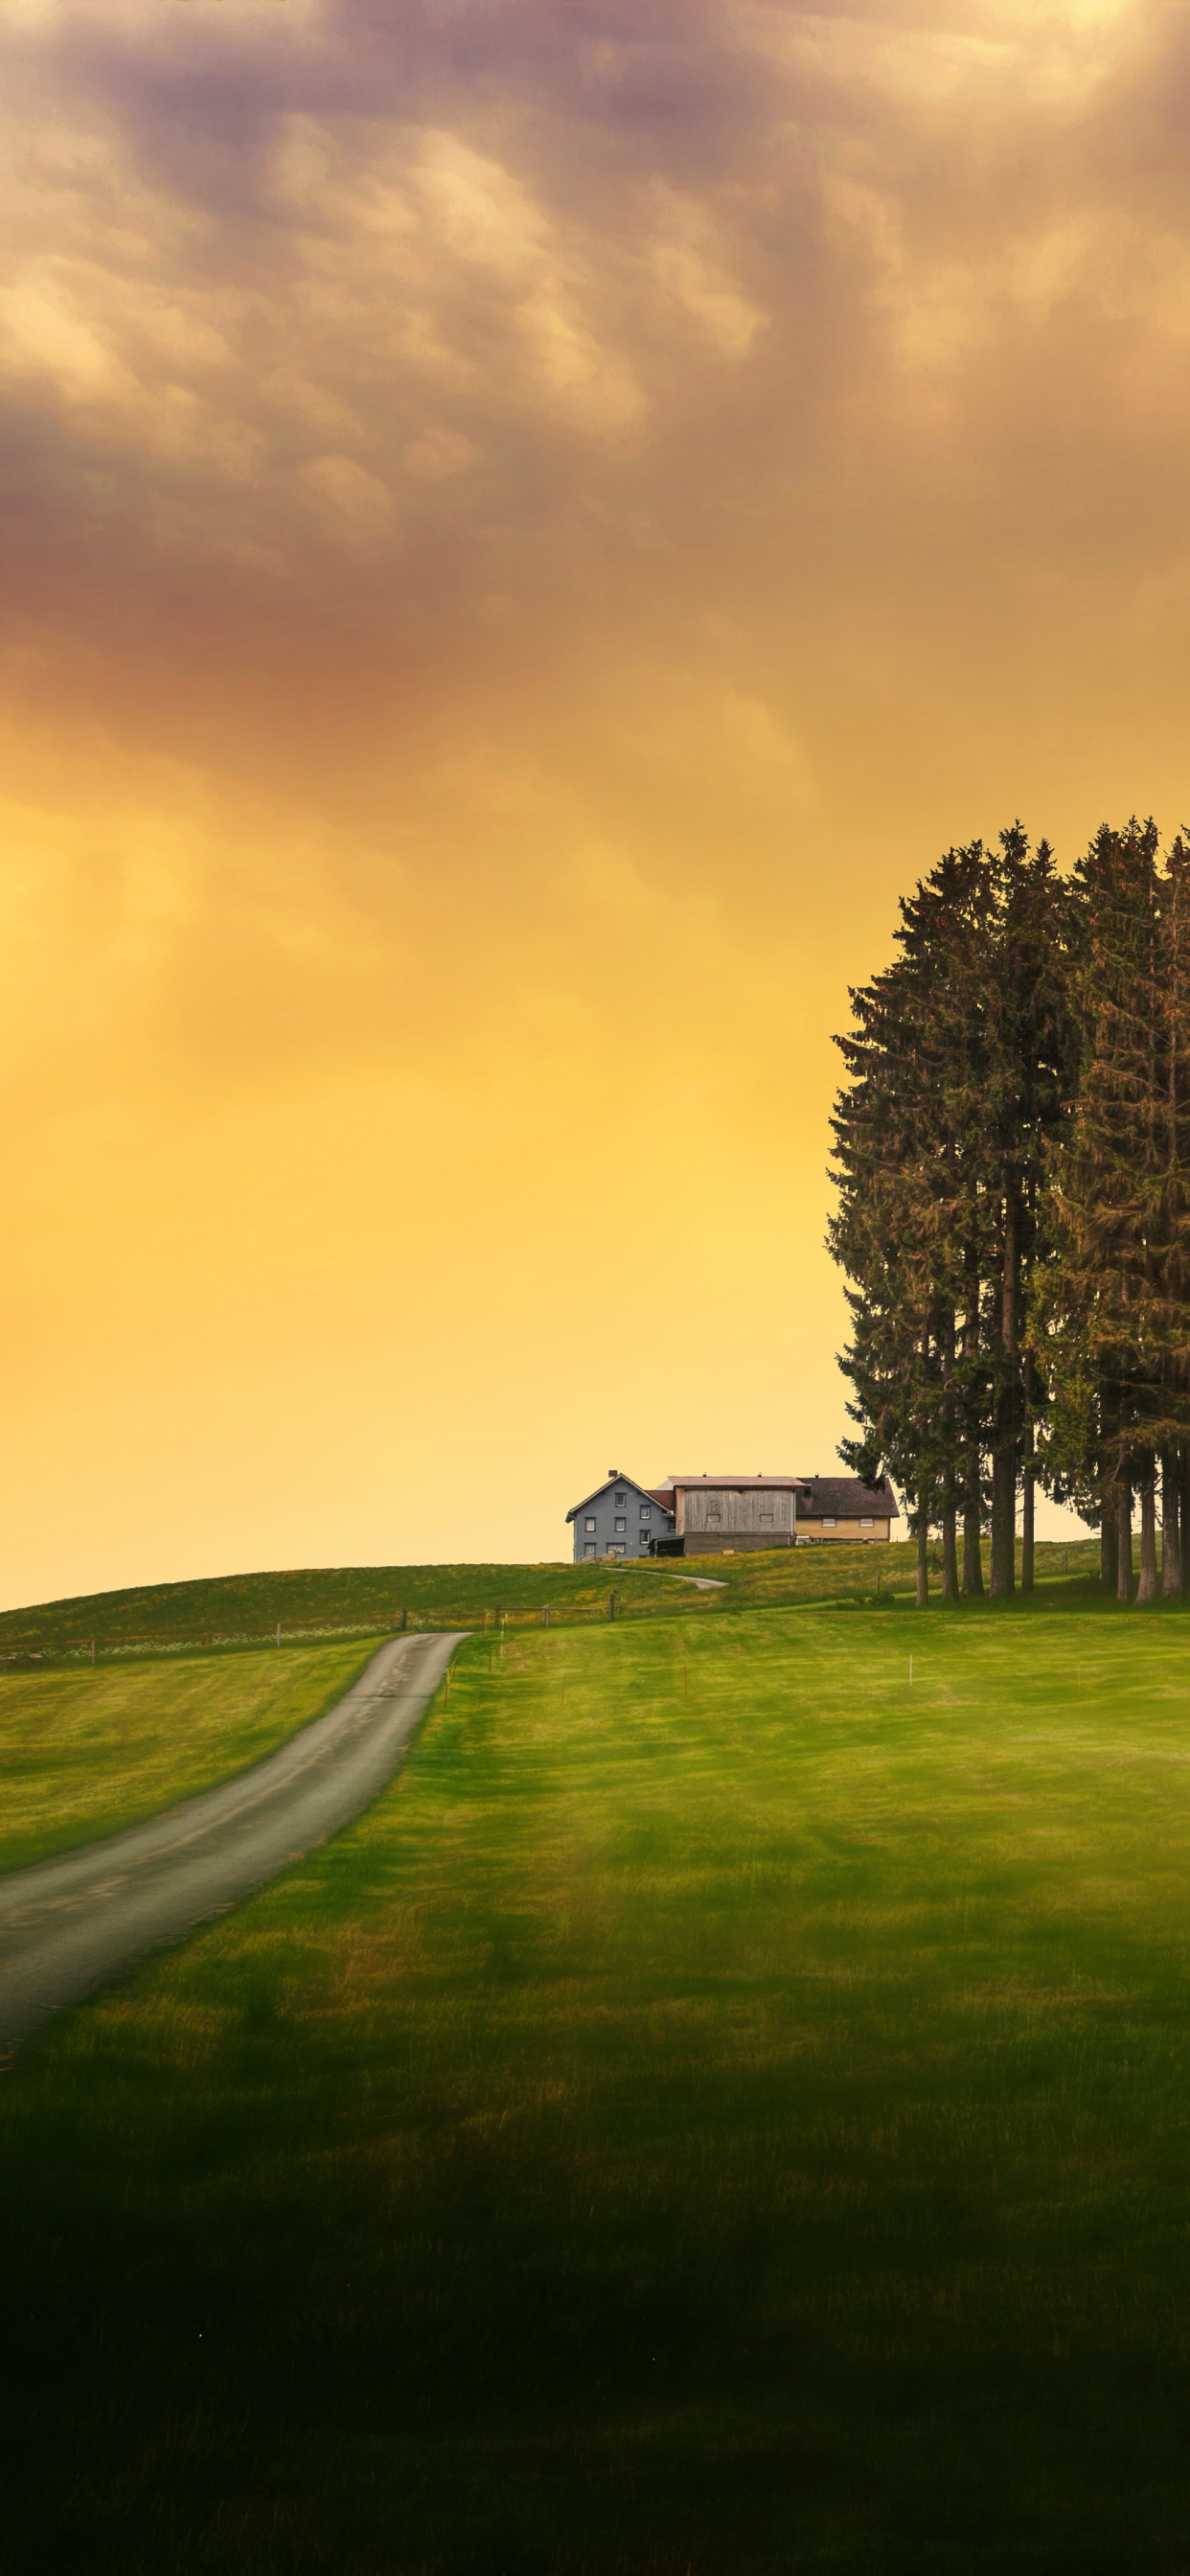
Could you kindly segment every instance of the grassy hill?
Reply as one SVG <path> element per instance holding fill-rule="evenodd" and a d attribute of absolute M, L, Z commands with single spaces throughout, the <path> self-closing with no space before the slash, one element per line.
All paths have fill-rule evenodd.
<path fill-rule="evenodd" d="M 0 1673 L 0 1871 L 118 1830 L 224 1779 L 263 1758 L 342 1695 L 372 1650 L 371 1644 L 354 1639 L 304 1644 L 283 1654 L 258 1648 L 233 1655 L 193 1654 L 165 1669 L 155 1658 L 132 1658 L 91 1669 L 89 1661 Z"/>
<path fill-rule="evenodd" d="M 0 2085 L 0 2204 L 10 2213 L 6 2526 L 13 2567 L 150 2576 L 748 2576 L 1183 2576 L 1190 2232 L 1190 1624 L 1104 1614 L 1057 1587 L 1032 1613 L 927 1618 L 685 1601 L 679 1616 L 472 1638 L 406 1769 L 368 1816 L 257 1899 L 44 2034 Z"/>
<path fill-rule="evenodd" d="M 348 1632 L 387 1633 L 402 1622 L 439 1627 L 540 1624 L 547 1607 L 552 1623 L 581 1623 L 606 1617 L 612 1592 L 621 1617 L 709 1614 L 732 1603 L 776 1606 L 836 1600 L 911 1599 L 915 1583 L 915 1548 L 906 1541 L 886 1548 L 822 1547 L 719 1557 L 573 1566 L 565 1563 L 331 1568 L 275 1571 L 131 1588 L 0 1612 L 0 1655 L 87 1655 L 159 1647 L 252 1643 L 282 1633 L 283 1640 Z M 1098 1570 L 1098 1542 L 1039 1548 L 1038 1569 L 1042 1585 L 1085 1578 Z M 698 1591 L 690 1576 L 717 1584 L 718 1590 Z"/>

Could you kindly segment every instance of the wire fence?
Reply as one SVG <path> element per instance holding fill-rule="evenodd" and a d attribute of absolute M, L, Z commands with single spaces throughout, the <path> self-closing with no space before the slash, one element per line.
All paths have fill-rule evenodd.
<path fill-rule="evenodd" d="M 916 1568 L 908 1548 L 875 1564 L 873 1550 L 855 1551 L 851 1565 L 832 1564 L 823 1549 L 810 1565 L 801 1556 L 795 1581 L 775 1573 L 762 1585 L 704 1577 L 667 1580 L 664 1594 L 651 1583 L 634 1591 L 615 1589 L 595 1600 L 479 1606 L 463 1603 L 424 1605 L 395 1604 L 355 1620 L 274 1621 L 265 1629 L 191 1622 L 181 1631 L 18 1636 L 0 1647 L 0 1671 L 217 1652 L 253 1652 L 423 1632 L 499 1635 L 537 1629 L 586 1627 L 626 1620 L 713 1617 L 733 1610 L 889 1606 L 916 1593 Z M 1038 1551 L 1041 1576 L 1086 1575 L 1092 1551 L 1082 1542 L 1051 1544 Z M 941 1550 L 931 1545 L 930 1570 L 934 1583 L 941 1570 Z"/>

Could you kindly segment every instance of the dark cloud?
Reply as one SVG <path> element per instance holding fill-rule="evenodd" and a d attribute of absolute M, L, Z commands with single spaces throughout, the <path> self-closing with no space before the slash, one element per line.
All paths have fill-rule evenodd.
<path fill-rule="evenodd" d="M 9 638 L 57 629 L 64 665 L 93 653 L 149 694 L 252 699 L 268 733 L 278 694 L 337 708 L 345 669 L 357 699 L 437 689 L 626 655 L 713 660 L 729 630 L 755 663 L 813 669 L 825 636 L 903 633 L 929 658 L 941 623 L 1010 625 L 1023 597 L 1061 624 L 1045 582 L 1086 579 L 1105 597 L 1175 559 L 1182 543 L 1189 244 L 1177 100 L 1186 77 L 1184 25 L 1146 6 L 1060 17 L 971 8 L 802 12 L 784 7 L 390 6 L 351 0 L 337 10 L 173 8 L 68 14 L 6 34 L 8 266 L 0 309 Z"/>

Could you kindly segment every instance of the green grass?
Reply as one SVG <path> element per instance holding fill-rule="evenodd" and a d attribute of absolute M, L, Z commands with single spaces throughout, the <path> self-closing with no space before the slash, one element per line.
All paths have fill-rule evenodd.
<path fill-rule="evenodd" d="M 354 1642 L 227 1655 L 199 1655 L 158 1662 L 0 1672 L 0 1869 L 7 1869 L 116 1830 L 235 1773 L 266 1754 L 340 1697 L 374 1648 Z"/>
<path fill-rule="evenodd" d="M 337 1568 L 270 1572 L 143 1587 L 73 1598 L 0 1613 L 0 1653 L 89 1651 L 92 1638 L 101 1654 L 136 1644 L 257 1639 L 275 1634 L 343 1629 L 391 1631 L 406 1611 L 412 1623 L 447 1627 L 482 1623 L 485 1611 L 493 1628 L 502 1614 L 539 1621 L 547 1604 L 559 1615 L 606 1616 L 609 1593 L 615 1589 L 622 1604 L 673 1599 L 675 1608 L 690 1597 L 679 1587 L 668 1586 L 650 1561 L 616 1564 L 463 1565 Z"/>
<path fill-rule="evenodd" d="M 1190 2374 L 1190 1630 L 1177 1620 L 1064 1615 L 929 1619 L 771 1610 L 475 1640 L 400 1779 L 362 1822 L 238 1913 L 42 2037 L 0 2088 L 0 2170 L 9 2235 L 8 2564 L 142 2576 L 784 2576 L 784 2570 L 1170 2576 L 1187 2568 L 1186 2421 Z"/>
<path fill-rule="evenodd" d="M 826 1542 L 793 1550 L 747 1552 L 678 1561 L 682 1573 L 709 1575 L 724 1587 L 726 1597 L 719 1606 L 806 1604 L 853 1600 L 867 1604 L 877 1599 L 911 1602 L 916 1590 L 916 1541 L 902 1540 L 874 1546 Z M 1039 1543 L 1036 1550 L 1036 1578 L 1039 1600 L 1098 1582 L 1100 1558 L 1098 1539 Z M 932 1594 L 937 1597 L 941 1561 L 938 1543 L 932 1542 L 930 1554 Z M 985 1583 L 990 1570 L 990 1546 L 986 1541 L 982 1552 Z"/>
<path fill-rule="evenodd" d="M 915 1545 L 904 1541 L 881 1547 L 832 1545 L 683 1560 L 566 1563 L 350 1568 L 267 1572 L 82 1596 L 0 1613 L 0 1654 L 89 1656 L 93 1640 L 100 1657 L 144 1647 L 261 1640 L 281 1628 L 284 1637 L 349 1630 L 387 1632 L 402 1620 L 439 1627 L 541 1624 L 544 1609 L 558 1625 L 606 1617 L 612 1592 L 621 1617 L 706 1615 L 735 1603 L 814 1603 L 841 1598 L 910 1598 L 915 1586 Z M 1098 1571 L 1098 1541 L 1040 1546 L 1037 1569 L 1042 1587 Z M 699 1592 L 688 1577 L 710 1578 L 719 1589 Z"/>

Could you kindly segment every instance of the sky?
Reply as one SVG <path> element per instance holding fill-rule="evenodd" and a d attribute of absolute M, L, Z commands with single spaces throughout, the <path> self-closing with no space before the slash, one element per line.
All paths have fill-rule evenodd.
<path fill-rule="evenodd" d="M 807 11 L 769 0 L 0 0 L 0 949 L 5 1213 L 2 1600 L 254 1567 L 565 1554 L 565 1513 L 607 1470 L 829 1473 L 844 1429 L 842 1286 L 826 1255 L 828 1120 L 848 990 L 888 961 L 898 898 L 947 845 L 1022 819 L 1069 863 L 1104 817 L 1185 822 L 1190 541 L 1190 16 L 1141 0 L 932 0 Z"/>

